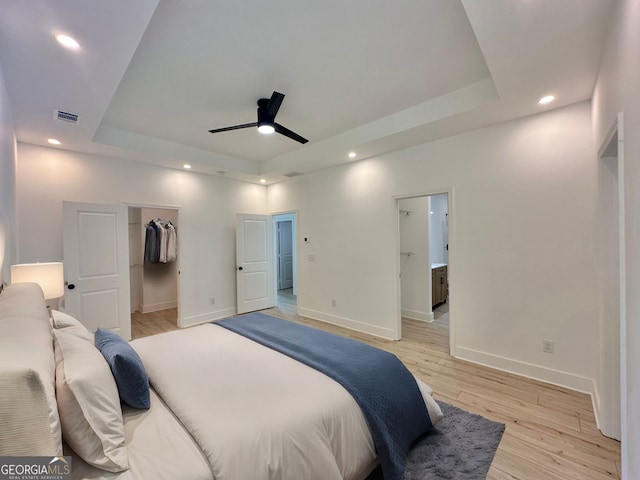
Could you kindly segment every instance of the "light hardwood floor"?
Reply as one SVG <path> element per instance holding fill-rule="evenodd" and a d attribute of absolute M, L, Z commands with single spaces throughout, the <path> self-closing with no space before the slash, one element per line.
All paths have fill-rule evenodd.
<path fill-rule="evenodd" d="M 177 329 L 177 308 L 163 310 L 144 314 L 137 311 L 131 314 L 131 325 L 132 339 L 140 338 L 165 332 Z"/>
<path fill-rule="evenodd" d="M 492 480 L 518 479 L 525 480 L 596 480 L 620 478 L 620 443 L 602 436 L 596 428 L 590 397 L 570 390 L 455 359 L 448 354 L 448 305 L 443 305 L 435 311 L 435 321 L 431 324 L 403 318 L 402 326 L 403 338 L 398 343 L 298 316 L 294 301 L 290 298 L 280 298 L 278 307 L 263 312 L 359 340 L 391 352 L 398 356 L 413 373 L 431 386 L 437 399 L 506 424 L 506 430 L 487 477 Z M 132 315 L 132 330 L 134 338 L 176 329 L 175 320 L 176 310 Z"/>

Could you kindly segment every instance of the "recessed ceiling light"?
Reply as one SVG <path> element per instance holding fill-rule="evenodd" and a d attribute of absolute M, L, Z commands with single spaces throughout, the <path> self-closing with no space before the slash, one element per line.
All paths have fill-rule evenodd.
<path fill-rule="evenodd" d="M 547 104 L 553 101 L 556 98 L 552 95 L 548 95 L 543 97 L 537 102 L 542 105 Z"/>
<path fill-rule="evenodd" d="M 73 38 L 67 35 L 61 34 L 57 34 L 56 36 L 56 40 L 62 45 L 67 48 L 72 50 L 76 50 L 80 49 L 80 46 L 78 42 Z"/>
<path fill-rule="evenodd" d="M 55 145 L 61 145 L 62 141 L 61 143 L 59 140 L 52 138 L 50 138 L 46 141 L 50 144 Z"/>
<path fill-rule="evenodd" d="M 348 153 L 348 157 L 352 159 L 356 157 L 357 156 L 356 152 L 352 151 Z"/>
<path fill-rule="evenodd" d="M 184 163 L 183 168 L 187 169 L 191 169 L 192 168 L 190 164 L 185 164 Z"/>
<path fill-rule="evenodd" d="M 261 179 L 260 180 L 261 183 L 266 183 L 266 179 L 263 178 Z"/>

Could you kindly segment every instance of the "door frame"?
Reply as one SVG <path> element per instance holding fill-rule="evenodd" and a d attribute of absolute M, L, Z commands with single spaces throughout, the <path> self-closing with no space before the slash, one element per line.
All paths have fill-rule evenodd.
<path fill-rule="evenodd" d="M 598 159 L 600 163 L 607 158 L 615 158 L 617 170 L 617 220 L 618 228 L 616 233 L 618 253 L 618 290 L 617 294 L 619 328 L 617 333 L 619 340 L 618 372 L 620 384 L 618 412 L 611 405 L 603 409 L 601 402 L 597 395 L 594 399 L 594 407 L 597 411 L 596 419 L 598 428 L 604 435 L 621 439 L 621 468 L 625 479 L 632 450 L 624 447 L 628 444 L 628 423 L 629 396 L 627 350 L 627 334 L 628 326 L 627 303 L 626 246 L 625 159 L 624 154 L 624 112 L 618 112 L 608 132 L 598 150 Z M 600 345 L 601 352 L 609 348 L 600 338 Z M 604 367 L 610 370 L 616 367 L 609 362 Z M 609 147 L 615 147 L 615 155 L 611 155 Z M 619 429 L 617 428 L 615 416 L 620 422 Z M 607 375 L 614 373 L 608 370 Z"/>
<path fill-rule="evenodd" d="M 392 219 L 394 227 L 393 252 L 393 257 L 395 264 L 395 273 L 392 284 L 394 289 L 392 293 L 395 298 L 395 306 L 394 339 L 399 340 L 402 336 L 401 274 L 400 242 L 400 200 L 421 197 L 429 197 L 442 194 L 447 194 L 448 216 L 448 242 L 449 246 L 448 255 L 448 265 L 449 295 L 448 299 L 449 305 L 449 345 L 450 355 L 456 357 L 456 335 L 455 322 L 456 314 L 455 291 L 455 275 L 456 271 L 455 252 L 455 226 L 454 203 L 454 187 L 442 187 L 413 193 L 397 194 L 392 196 Z"/>
<path fill-rule="evenodd" d="M 290 210 L 288 211 L 277 212 L 271 213 L 274 223 L 274 266 L 275 284 L 277 289 L 277 272 L 278 267 L 277 262 L 277 225 L 278 219 L 275 217 L 287 217 L 282 219 L 282 221 L 292 220 L 292 245 L 293 267 L 293 294 L 297 296 L 298 292 L 297 270 L 298 262 L 298 210 Z M 276 291 L 276 302 L 277 300 L 277 290 Z"/>
<path fill-rule="evenodd" d="M 182 286 L 181 276 L 182 277 L 180 264 L 181 260 L 181 246 L 182 242 L 178 240 L 177 242 L 177 256 L 175 261 L 177 265 L 177 269 L 178 273 L 177 278 L 177 325 L 179 329 L 184 327 L 181 310 Z M 177 211 L 178 225 L 178 229 L 181 229 L 182 208 L 181 206 L 161 204 L 154 204 L 131 202 L 122 202 L 127 208 L 127 218 L 129 222 L 128 213 L 128 208 L 141 208 L 160 209 L 173 210 Z M 178 237 L 180 234 L 178 231 Z"/>

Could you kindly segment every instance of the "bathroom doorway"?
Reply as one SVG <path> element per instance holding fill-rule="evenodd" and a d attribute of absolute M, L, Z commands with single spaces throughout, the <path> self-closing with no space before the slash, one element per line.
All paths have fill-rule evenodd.
<path fill-rule="evenodd" d="M 448 347 L 451 340 L 451 273 L 450 260 L 451 256 L 450 225 L 450 192 L 438 192 L 396 198 L 397 218 L 398 297 L 398 319 L 397 330 L 398 338 L 402 338 L 402 323 L 423 322 L 431 325 L 430 330 L 434 331 Z"/>

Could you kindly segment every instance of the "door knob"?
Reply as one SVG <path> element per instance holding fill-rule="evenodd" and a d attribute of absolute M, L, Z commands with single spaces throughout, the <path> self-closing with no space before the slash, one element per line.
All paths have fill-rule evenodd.
<path fill-rule="evenodd" d="M 67 287 L 68 289 L 73 290 L 75 288 L 75 284 L 71 284 L 73 283 L 67 285 Z"/>
<path fill-rule="evenodd" d="M 237 268 L 239 269 L 237 270 L 242 271 L 243 269 L 243 267 L 241 266 Z"/>

